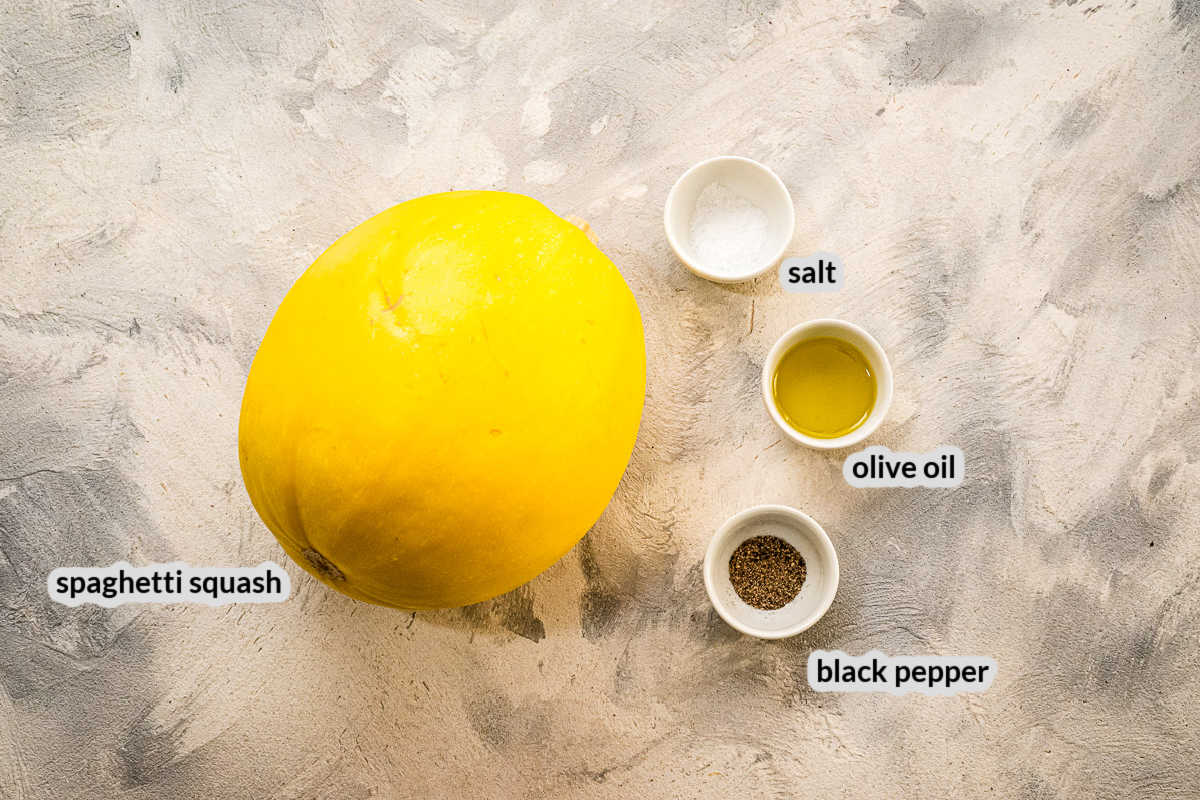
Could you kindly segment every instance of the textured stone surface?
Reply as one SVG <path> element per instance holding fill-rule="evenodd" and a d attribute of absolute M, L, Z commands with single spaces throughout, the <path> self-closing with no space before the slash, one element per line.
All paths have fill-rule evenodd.
<path fill-rule="evenodd" d="M 1197 797 L 1200 780 L 1200 371 L 1200 6 L 1196 0 L 947 2 L 521 4 L 484 10 L 440 4 L 145 2 L 11 3 L 0 24 L 0 795 L 13 798 L 707 797 Z M 334 238 L 373 212 L 419 193 L 462 187 L 508 187 L 587 219 L 638 295 L 650 351 L 648 402 L 635 459 L 608 513 L 573 553 L 527 587 L 476 608 L 414 615 L 358 604 L 325 589 L 291 565 L 295 596 L 281 606 L 78 608 L 51 605 L 43 581 L 51 567 L 180 559 L 199 565 L 286 559 L 250 507 L 236 468 L 236 424 L 241 387 L 257 343 L 289 283 Z M 851 490 L 840 477 L 840 457 L 783 443 L 761 408 L 757 373 L 769 344 L 791 324 L 816 316 L 841 316 L 869 328 L 892 355 L 898 391 L 890 418 L 870 442 L 910 451 L 957 443 L 969 456 L 968 481 L 957 491 Z M 832 249 L 847 260 L 850 288 L 839 295 L 787 296 L 769 279 L 734 289 L 698 281 L 673 260 L 661 233 L 661 206 L 672 180 L 694 160 L 724 151 L 764 159 L 790 184 L 800 213 L 795 253 Z M 738 508 L 767 500 L 800 506 L 826 525 L 842 557 L 842 589 L 828 617 L 802 637 L 771 644 L 737 636 L 709 611 L 698 569 L 710 531 Z M 805 655 L 815 647 L 899 654 L 991 654 L 1001 669 L 989 693 L 948 699 L 811 693 L 804 679 Z"/>

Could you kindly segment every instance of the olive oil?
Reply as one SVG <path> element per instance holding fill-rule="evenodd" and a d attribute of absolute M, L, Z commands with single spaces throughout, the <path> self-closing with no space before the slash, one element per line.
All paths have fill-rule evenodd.
<path fill-rule="evenodd" d="M 861 426 L 871 414 L 876 401 L 876 379 L 865 356 L 849 342 L 830 337 L 821 337 L 799 341 L 783 355 L 772 376 L 771 389 L 776 406 L 786 422 L 801 433 L 815 438 L 830 439 L 846 435 Z"/>

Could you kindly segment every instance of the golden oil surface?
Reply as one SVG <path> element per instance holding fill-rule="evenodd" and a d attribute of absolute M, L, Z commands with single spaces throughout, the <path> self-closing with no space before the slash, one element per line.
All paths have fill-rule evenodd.
<path fill-rule="evenodd" d="M 849 433 L 863 424 L 870 415 L 876 400 L 876 379 L 865 356 L 855 347 L 847 342 L 831 337 L 819 337 L 798 342 L 783 355 L 772 377 L 771 389 L 776 405 L 786 422 L 798 431 L 814 438 L 835 438 Z"/>

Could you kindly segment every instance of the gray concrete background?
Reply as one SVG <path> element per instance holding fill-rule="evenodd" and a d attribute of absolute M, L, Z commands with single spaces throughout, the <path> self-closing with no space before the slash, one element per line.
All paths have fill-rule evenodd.
<path fill-rule="evenodd" d="M 284 2 L 112 2 L 7 3 L 0 26 L 0 794 L 6 798 L 849 797 L 1200 797 L 1200 479 L 1200 7 L 1195 0 L 913 2 L 487 4 Z M 240 390 L 257 343 L 289 283 L 338 235 L 385 206 L 428 191 L 487 186 L 521 191 L 588 220 L 640 299 L 649 342 L 649 392 L 640 440 L 624 483 L 602 521 L 573 552 L 527 587 L 476 608 L 415 615 L 353 603 L 289 565 L 295 596 L 281 606 L 77 608 L 50 604 L 43 583 L 52 567 L 181 559 L 200 566 L 286 560 L 243 493 L 235 453 Z M 818 316 L 842 316 L 871 330 L 893 357 L 898 395 L 888 421 L 869 442 L 912 451 L 956 443 L 969 457 L 968 479 L 959 490 L 853 490 L 840 478 L 841 457 L 783 443 L 759 404 L 758 370 L 769 344 L 792 323 Z M 794 254 L 829 249 L 846 259 L 851 289 L 837 295 L 787 296 L 770 278 L 736 289 L 700 282 L 674 261 L 661 234 L 661 205 L 673 179 L 694 160 L 726 151 L 767 161 L 793 189 L 800 219 Z M 797 505 L 825 524 L 842 557 L 842 588 L 829 616 L 802 637 L 771 644 L 737 636 L 709 611 L 698 569 L 710 531 L 740 507 L 768 501 Z M 806 653 L 815 648 L 911 654 L 990 654 L 1001 668 L 989 693 L 951 698 L 812 694 L 803 678 Z"/>

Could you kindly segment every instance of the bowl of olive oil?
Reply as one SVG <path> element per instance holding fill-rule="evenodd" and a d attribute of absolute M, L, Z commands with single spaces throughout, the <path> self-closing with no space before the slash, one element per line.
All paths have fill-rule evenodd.
<path fill-rule="evenodd" d="M 859 326 L 837 319 L 816 319 L 795 326 L 781 337 L 770 350 L 763 366 L 763 393 L 768 412 L 783 432 L 796 442 L 819 449 L 844 448 L 860 442 L 876 430 L 886 414 L 892 399 L 892 371 L 887 356 L 874 338 Z"/>

